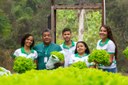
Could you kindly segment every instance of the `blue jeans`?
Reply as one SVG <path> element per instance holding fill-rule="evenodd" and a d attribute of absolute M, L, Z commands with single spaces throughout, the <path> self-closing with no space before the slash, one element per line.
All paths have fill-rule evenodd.
<path fill-rule="evenodd" d="M 117 66 L 116 68 L 104 69 L 102 70 L 105 71 L 115 73 L 117 72 Z"/>

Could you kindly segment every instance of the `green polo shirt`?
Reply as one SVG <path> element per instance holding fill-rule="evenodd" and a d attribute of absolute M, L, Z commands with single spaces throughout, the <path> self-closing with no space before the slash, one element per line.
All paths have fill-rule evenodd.
<path fill-rule="evenodd" d="M 50 53 L 53 51 L 61 51 L 61 47 L 58 45 L 54 43 L 51 43 L 47 46 L 44 45 L 44 43 L 40 43 L 42 44 L 39 44 L 33 48 L 37 51 L 38 55 L 37 62 L 37 68 L 38 70 L 45 69 L 47 68 L 45 67 L 46 61 L 48 61 L 49 57 L 50 57 Z"/>

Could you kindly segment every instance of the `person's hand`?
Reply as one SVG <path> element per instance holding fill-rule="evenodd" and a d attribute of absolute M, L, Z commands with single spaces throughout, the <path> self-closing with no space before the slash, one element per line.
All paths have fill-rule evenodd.
<path fill-rule="evenodd" d="M 60 61 L 62 62 L 58 62 L 54 64 L 54 68 L 57 68 L 61 66 L 64 66 L 64 61 Z"/>

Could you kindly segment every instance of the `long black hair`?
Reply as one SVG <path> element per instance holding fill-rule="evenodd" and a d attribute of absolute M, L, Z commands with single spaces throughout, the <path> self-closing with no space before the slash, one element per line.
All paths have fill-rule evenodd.
<path fill-rule="evenodd" d="M 75 54 L 79 52 L 77 50 L 77 46 L 79 43 L 83 43 L 86 48 L 85 52 L 86 54 L 90 54 L 90 51 L 88 45 L 83 41 L 78 41 L 76 45 L 75 52 Z"/>
<path fill-rule="evenodd" d="M 24 47 L 25 41 L 29 36 L 33 36 L 34 35 L 28 33 L 24 35 L 21 40 L 21 47 Z M 30 47 L 31 49 L 33 47 L 35 43 L 34 38 L 33 41 Z"/>

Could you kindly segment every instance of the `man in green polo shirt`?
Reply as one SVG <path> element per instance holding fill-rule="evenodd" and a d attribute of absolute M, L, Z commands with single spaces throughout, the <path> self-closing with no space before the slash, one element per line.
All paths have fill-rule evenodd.
<path fill-rule="evenodd" d="M 42 34 L 42 40 L 43 42 L 35 46 L 34 48 L 37 52 L 38 53 L 37 64 L 37 68 L 38 70 L 45 69 L 46 69 L 45 63 L 46 64 L 50 56 L 50 53 L 53 51 L 61 51 L 61 47 L 58 45 L 52 42 L 52 40 L 51 33 L 49 29 L 47 29 L 43 31 Z"/>
<path fill-rule="evenodd" d="M 74 52 L 76 47 L 76 41 L 75 43 L 72 39 L 71 41 L 72 34 L 70 29 L 68 28 L 64 28 L 62 32 L 62 36 L 64 40 L 64 42 L 60 45 L 62 49 L 62 53 L 63 53 L 65 57 L 65 61 L 64 66 L 65 67 L 69 66 L 69 62 L 70 58 L 71 55 L 75 53 Z"/>

